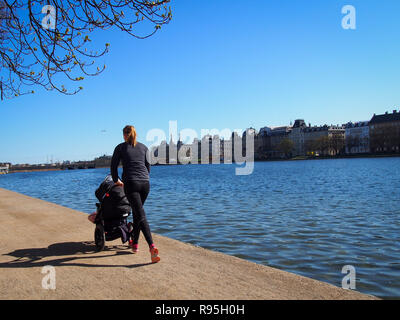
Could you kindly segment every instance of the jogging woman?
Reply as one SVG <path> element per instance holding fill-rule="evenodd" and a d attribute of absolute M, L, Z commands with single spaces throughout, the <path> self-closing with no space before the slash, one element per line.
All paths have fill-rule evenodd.
<path fill-rule="evenodd" d="M 146 146 L 137 141 L 137 135 L 134 127 L 128 125 L 123 130 L 123 135 L 125 142 L 118 145 L 115 149 L 112 157 L 111 166 L 111 173 L 113 180 L 116 185 L 123 186 L 133 212 L 133 231 L 132 252 L 138 253 L 138 243 L 140 231 L 142 231 L 150 249 L 151 257 L 151 261 L 154 263 L 161 261 L 158 255 L 158 250 L 154 244 L 149 226 L 143 206 L 150 190 L 149 174 L 150 172 L 150 164 L 147 159 L 147 154 L 148 150 Z M 118 177 L 118 167 L 121 160 L 123 167 L 122 182 Z"/>

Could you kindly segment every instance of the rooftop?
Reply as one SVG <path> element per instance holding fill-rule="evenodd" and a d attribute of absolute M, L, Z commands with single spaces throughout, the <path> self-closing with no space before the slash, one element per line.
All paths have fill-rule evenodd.
<path fill-rule="evenodd" d="M 391 122 L 400 121 L 400 111 L 394 110 L 393 109 L 393 113 L 390 113 L 386 112 L 385 114 L 379 115 L 374 114 L 374 115 L 370 121 L 370 124 L 383 123 Z"/>
<path fill-rule="evenodd" d="M 364 127 L 369 125 L 369 121 L 360 121 L 353 123 L 354 122 L 350 122 L 345 125 L 345 128 L 351 128 Z"/>

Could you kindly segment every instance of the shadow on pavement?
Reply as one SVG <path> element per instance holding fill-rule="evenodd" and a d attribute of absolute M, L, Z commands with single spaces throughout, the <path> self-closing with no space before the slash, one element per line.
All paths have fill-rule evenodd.
<path fill-rule="evenodd" d="M 92 267 L 119 267 L 134 268 L 153 264 L 151 263 L 146 263 L 129 265 L 99 264 L 77 263 L 77 260 L 87 259 L 114 258 L 118 255 L 131 255 L 128 245 L 110 245 L 100 252 L 96 251 L 96 248 L 94 242 L 65 242 L 53 244 L 45 248 L 32 248 L 15 250 L 9 253 L 3 254 L 3 256 L 9 256 L 16 259 L 0 263 L 0 268 L 20 268 L 39 267 L 49 265 L 56 267 L 57 266 L 69 266 Z M 115 252 L 115 255 L 100 255 L 102 252 Z M 45 258 L 53 258 L 56 257 L 63 257 L 65 258 L 47 259 L 43 261 L 41 260 Z"/>

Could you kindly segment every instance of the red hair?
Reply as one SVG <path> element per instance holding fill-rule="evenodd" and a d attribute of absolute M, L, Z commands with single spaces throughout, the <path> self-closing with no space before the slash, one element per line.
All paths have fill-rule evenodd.
<path fill-rule="evenodd" d="M 135 129 L 134 126 L 128 125 L 123 129 L 123 134 L 127 136 L 127 141 L 130 145 L 135 146 L 136 146 L 137 142 L 137 134 Z"/>

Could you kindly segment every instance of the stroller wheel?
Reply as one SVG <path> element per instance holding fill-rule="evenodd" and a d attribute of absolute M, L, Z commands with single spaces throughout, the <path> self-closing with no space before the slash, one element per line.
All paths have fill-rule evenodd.
<path fill-rule="evenodd" d="M 95 244 L 98 251 L 102 251 L 104 249 L 105 243 L 105 238 L 104 229 L 103 225 L 99 224 L 97 224 L 95 230 L 94 236 L 95 240 Z"/>

